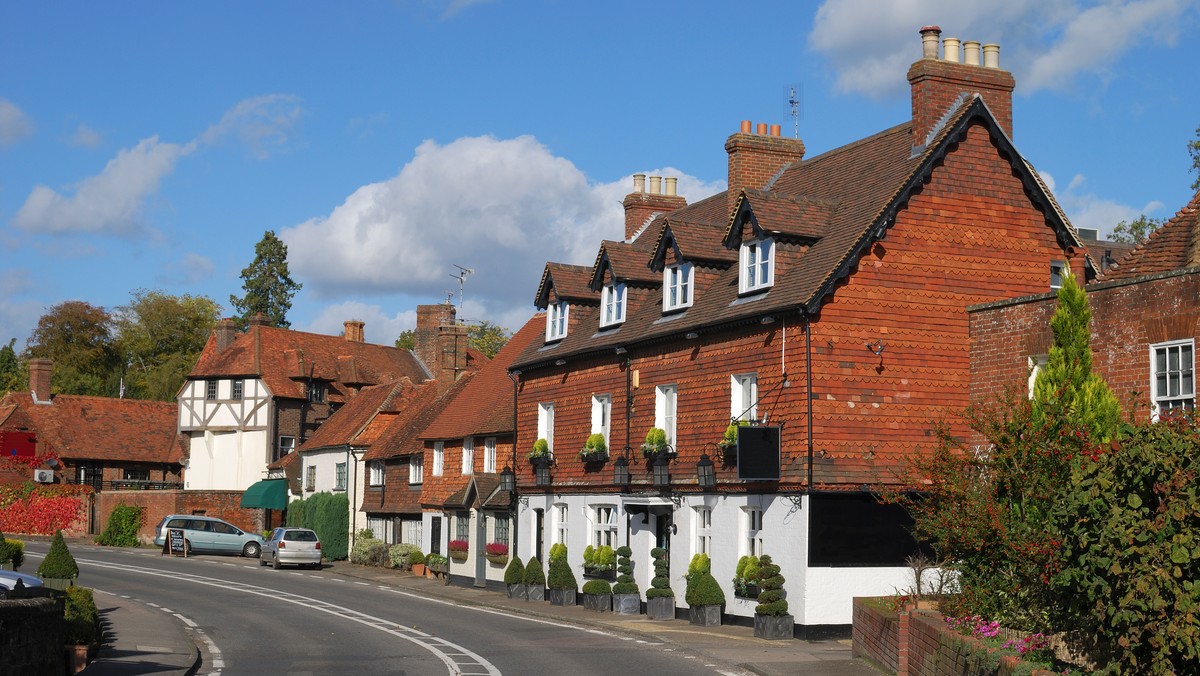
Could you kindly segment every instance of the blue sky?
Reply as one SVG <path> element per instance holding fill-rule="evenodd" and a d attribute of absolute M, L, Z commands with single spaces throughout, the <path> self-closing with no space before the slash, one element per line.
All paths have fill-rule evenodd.
<path fill-rule="evenodd" d="M 1188 42 L 1200 16 L 1195 0 L 1011 0 L 1001 3 L 829 0 L 822 2 L 577 2 L 561 0 L 396 0 L 392 2 L 123 3 L 6 3 L 0 9 L 0 341 L 16 338 L 20 350 L 45 308 L 72 298 L 115 309 L 140 288 L 209 296 L 225 306 L 265 229 L 275 230 L 289 246 L 292 276 L 304 285 L 289 316 L 294 328 L 337 334 L 346 318 L 365 320 L 367 340 L 386 343 L 415 323 L 415 304 L 442 301 L 456 286 L 454 265 L 468 266 L 463 317 L 517 328 L 528 317 L 545 260 L 592 264 L 600 240 L 622 237 L 621 201 L 635 172 L 679 176 L 679 192 L 693 202 L 725 187 L 724 142 L 744 118 L 793 128 L 786 101 L 789 86 L 802 93 L 799 133 L 811 156 L 906 121 L 911 116 L 906 67 L 920 56 L 919 27 L 938 23 L 944 36 L 1000 43 L 1000 66 L 1015 73 L 1014 142 L 1048 180 L 1075 225 L 1103 230 L 1140 213 L 1167 217 L 1189 201 L 1193 177 L 1186 148 L 1200 124 L 1200 95 Z"/>

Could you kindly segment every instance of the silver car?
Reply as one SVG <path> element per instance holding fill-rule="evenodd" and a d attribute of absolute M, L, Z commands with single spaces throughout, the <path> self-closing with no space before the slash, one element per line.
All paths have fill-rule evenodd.
<path fill-rule="evenodd" d="M 156 528 L 155 546 L 163 547 L 169 530 L 175 529 L 183 531 L 186 550 L 189 555 L 194 551 L 238 553 L 246 557 L 259 557 L 263 538 L 257 534 L 244 531 L 221 519 L 199 515 L 177 515 L 164 516 Z"/>
<path fill-rule="evenodd" d="M 260 565 L 271 564 L 274 569 L 278 569 L 285 564 L 294 564 L 299 566 L 320 569 L 322 554 L 320 541 L 315 531 L 305 528 L 282 527 L 274 529 L 268 540 L 263 545 L 259 558 Z"/>
<path fill-rule="evenodd" d="M 7 597 L 8 593 L 14 589 L 22 587 L 26 589 L 40 588 L 44 586 L 42 580 L 35 576 L 17 572 L 4 570 L 0 570 L 0 599 Z"/>

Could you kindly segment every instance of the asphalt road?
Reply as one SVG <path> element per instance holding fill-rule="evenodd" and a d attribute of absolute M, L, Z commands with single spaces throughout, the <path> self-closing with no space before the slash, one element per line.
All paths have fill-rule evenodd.
<path fill-rule="evenodd" d="M 230 556 L 197 555 L 187 559 L 163 557 L 153 550 L 71 546 L 81 571 L 79 584 L 164 607 L 195 625 L 206 639 L 200 650 L 206 661 L 200 673 L 243 674 L 509 674 L 516 675 L 652 673 L 658 675 L 742 673 L 737 669 L 662 643 L 640 641 L 619 634 L 485 609 L 457 605 L 339 575 L 335 564 L 320 571 L 260 568 L 256 560 Z M 28 543 L 31 571 L 46 550 L 46 543 Z"/>

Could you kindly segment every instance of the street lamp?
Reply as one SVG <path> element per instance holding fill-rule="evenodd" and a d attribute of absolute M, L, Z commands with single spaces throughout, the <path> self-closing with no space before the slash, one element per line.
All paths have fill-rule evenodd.
<path fill-rule="evenodd" d="M 655 460 L 652 469 L 652 482 L 655 487 L 670 487 L 669 458 L 665 453 L 658 456 Z"/>
<path fill-rule="evenodd" d="M 628 488 L 631 482 L 630 474 L 627 460 L 623 455 L 617 457 L 613 466 L 613 483 L 617 486 L 623 488 Z"/>
<path fill-rule="evenodd" d="M 535 484 L 538 486 L 547 486 L 551 485 L 550 465 L 548 461 L 536 464 L 535 469 Z"/>
<path fill-rule="evenodd" d="M 706 453 L 703 452 L 697 464 L 697 477 L 699 488 L 707 490 L 715 488 L 715 476 L 714 465 L 712 461 Z"/>
<path fill-rule="evenodd" d="M 511 467 L 505 466 L 500 475 L 500 490 L 509 492 L 510 494 L 514 492 L 516 487 L 515 474 Z"/>

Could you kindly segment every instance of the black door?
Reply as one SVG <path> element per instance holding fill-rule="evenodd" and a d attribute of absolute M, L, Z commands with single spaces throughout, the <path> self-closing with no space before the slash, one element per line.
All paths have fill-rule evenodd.
<path fill-rule="evenodd" d="M 655 539 L 655 546 L 670 551 L 670 542 L 673 520 L 673 511 L 668 509 L 661 512 L 655 515 L 655 523 L 654 527 Z"/>
<path fill-rule="evenodd" d="M 534 555 L 540 563 L 546 564 L 543 555 L 544 525 L 544 510 L 540 509 L 535 509 L 535 530 Z"/>
<path fill-rule="evenodd" d="M 431 519 L 431 538 L 430 549 L 431 553 L 441 553 L 441 544 L 442 516 L 433 516 Z"/>

